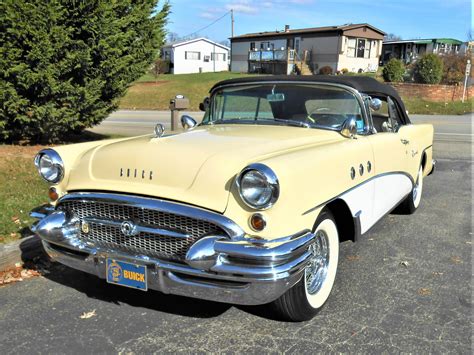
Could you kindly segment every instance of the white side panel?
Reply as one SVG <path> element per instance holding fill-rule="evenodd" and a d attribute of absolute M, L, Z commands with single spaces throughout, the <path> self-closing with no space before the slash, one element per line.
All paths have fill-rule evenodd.
<path fill-rule="evenodd" d="M 377 177 L 343 194 L 340 198 L 344 200 L 350 208 L 351 212 L 354 217 L 359 213 L 362 234 L 368 230 L 381 218 L 398 204 L 412 189 L 412 183 L 407 175 L 399 174 L 390 174 Z"/>
<path fill-rule="evenodd" d="M 373 213 L 375 198 L 375 178 L 349 191 L 340 197 L 346 202 L 350 209 L 352 214 L 354 217 L 359 213 L 361 228 L 361 233 L 363 233 L 369 229 L 374 223 L 373 218 Z"/>
<path fill-rule="evenodd" d="M 374 217 L 375 223 L 398 204 L 403 198 L 411 192 L 413 185 L 409 177 L 403 174 L 389 174 L 376 179 L 375 180 L 375 196 Z"/>

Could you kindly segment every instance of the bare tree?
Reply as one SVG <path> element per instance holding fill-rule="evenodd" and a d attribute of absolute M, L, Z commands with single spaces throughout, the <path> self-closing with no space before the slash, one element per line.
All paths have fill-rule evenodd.
<path fill-rule="evenodd" d="M 389 33 L 384 36 L 384 41 L 393 41 L 402 40 L 402 37 L 393 33 Z"/>

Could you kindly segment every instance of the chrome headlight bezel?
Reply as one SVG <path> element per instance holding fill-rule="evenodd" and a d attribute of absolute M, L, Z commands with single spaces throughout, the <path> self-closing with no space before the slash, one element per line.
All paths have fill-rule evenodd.
<path fill-rule="evenodd" d="M 240 198 L 244 204 L 253 209 L 258 210 L 266 210 L 272 207 L 277 201 L 279 197 L 280 193 L 280 188 L 278 179 L 276 175 L 272 169 L 265 165 L 260 163 L 255 163 L 249 165 L 240 172 L 236 179 L 237 187 Z M 250 201 L 246 196 L 243 190 L 242 181 L 246 174 L 250 173 L 255 172 L 263 178 L 267 187 L 271 190 L 271 194 L 269 198 L 264 201 L 264 203 L 258 204 L 253 201 Z"/>
<path fill-rule="evenodd" d="M 54 150 L 49 148 L 40 151 L 34 158 L 34 163 L 37 169 L 39 174 L 43 179 L 49 183 L 57 184 L 63 179 L 64 175 L 64 164 L 59 154 Z M 42 159 L 45 159 L 46 156 L 50 161 L 51 169 L 57 169 L 55 173 L 55 177 L 52 179 L 47 178 L 42 171 L 45 168 L 41 166 Z"/>

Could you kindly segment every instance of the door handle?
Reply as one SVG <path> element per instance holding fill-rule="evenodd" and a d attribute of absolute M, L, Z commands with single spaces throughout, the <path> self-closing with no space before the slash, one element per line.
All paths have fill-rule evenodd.
<path fill-rule="evenodd" d="M 409 144 L 409 140 L 404 139 L 400 139 L 401 143 L 405 145 Z"/>

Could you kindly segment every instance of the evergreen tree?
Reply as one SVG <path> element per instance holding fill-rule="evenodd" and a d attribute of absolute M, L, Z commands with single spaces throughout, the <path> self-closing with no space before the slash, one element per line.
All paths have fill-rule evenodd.
<path fill-rule="evenodd" d="M 163 42 L 166 34 L 165 27 L 171 6 L 166 2 L 161 7 L 158 0 L 3 0 L 0 6 L 0 141 L 13 141 L 21 139 L 29 139 L 34 142 L 57 141 L 67 133 L 80 131 L 99 123 L 117 107 L 118 99 L 123 96 L 129 85 L 147 71 Z"/>

